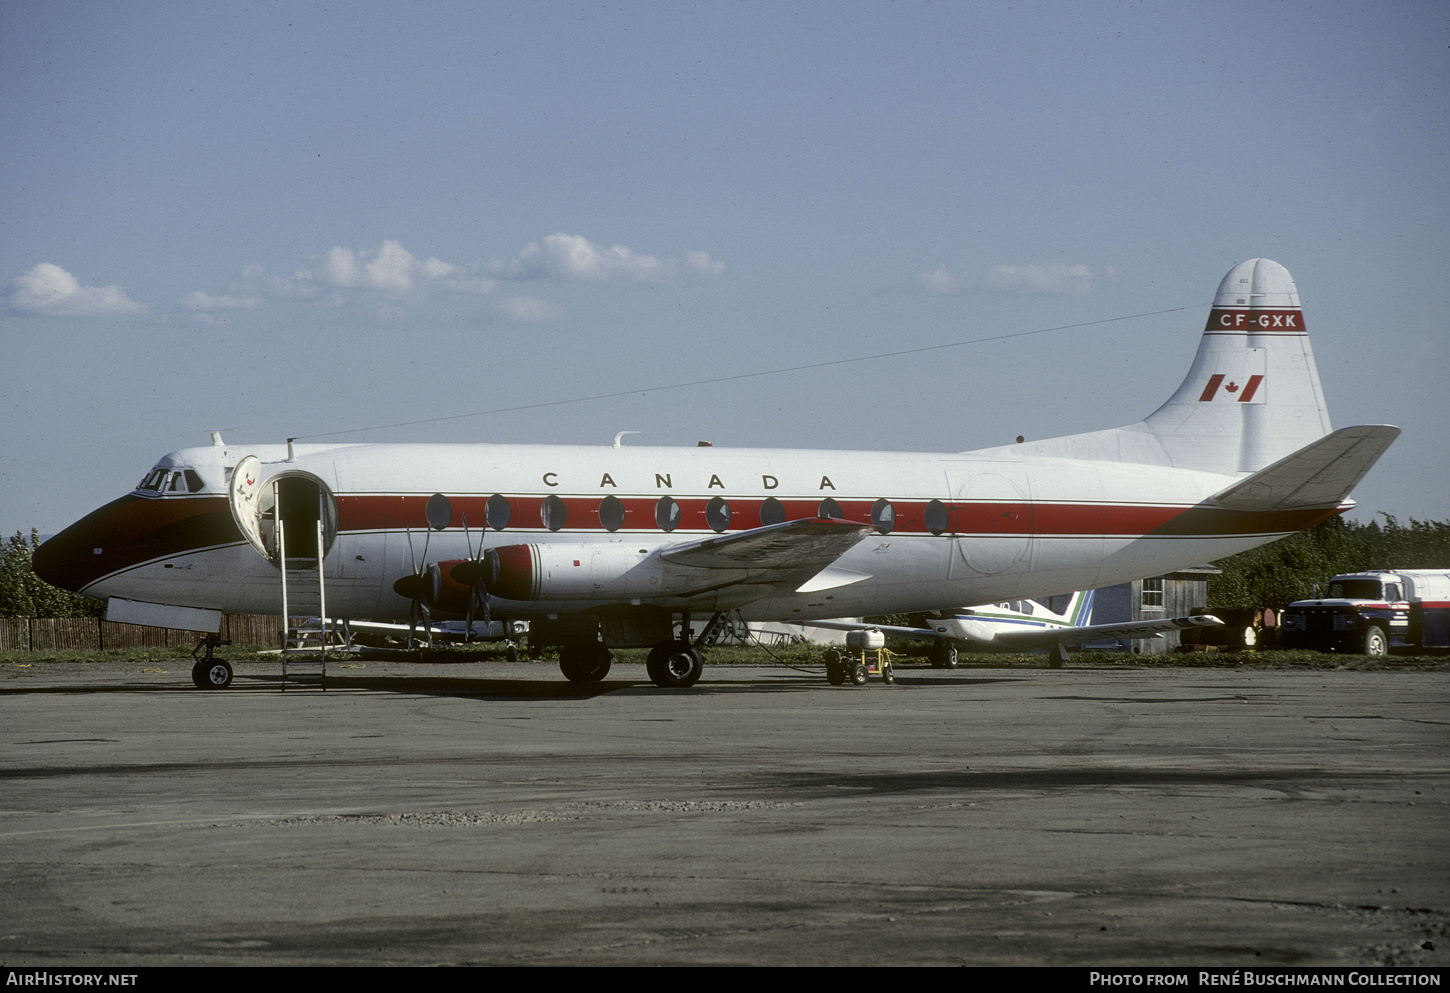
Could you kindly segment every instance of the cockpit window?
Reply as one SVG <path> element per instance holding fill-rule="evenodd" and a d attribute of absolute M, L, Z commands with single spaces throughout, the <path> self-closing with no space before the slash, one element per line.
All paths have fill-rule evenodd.
<path fill-rule="evenodd" d="M 157 466 L 138 485 L 137 490 L 166 494 L 175 493 L 196 493 L 205 489 L 205 483 L 199 474 L 193 469 L 172 470 L 165 467 Z"/>

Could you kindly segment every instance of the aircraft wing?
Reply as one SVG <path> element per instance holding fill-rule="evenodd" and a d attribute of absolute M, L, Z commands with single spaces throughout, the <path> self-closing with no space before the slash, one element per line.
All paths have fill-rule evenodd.
<path fill-rule="evenodd" d="M 1049 647 L 1055 644 L 1081 643 L 1107 639 L 1137 639 L 1153 637 L 1162 632 L 1189 628 L 1223 626 L 1223 621 L 1211 615 L 1192 616 L 1146 621 L 1119 622 L 1071 627 L 1057 627 L 1034 630 L 999 632 L 992 641 L 995 645 L 1016 650 Z"/>
<path fill-rule="evenodd" d="M 827 629 L 848 631 L 857 630 L 878 630 L 891 637 L 934 641 L 946 637 L 930 628 L 920 628 L 859 622 L 827 620 L 811 620 L 809 621 L 790 621 L 788 622 Z"/>
<path fill-rule="evenodd" d="M 1070 644 L 1109 639 L 1137 639 L 1153 637 L 1162 632 L 1179 629 L 1222 626 L 1223 622 L 1211 614 L 1149 621 L 1119 622 L 1080 626 L 1035 626 L 1029 629 L 1009 631 L 993 630 L 984 624 L 984 638 L 973 638 L 964 624 L 955 623 L 947 633 L 929 628 L 918 628 L 857 622 L 815 620 L 808 622 L 810 626 L 838 630 L 879 630 L 885 635 L 920 640 L 947 640 L 963 644 L 970 650 L 999 651 L 1003 650 L 1020 651 L 1050 647 L 1056 644 Z M 970 614 L 965 620 L 970 623 Z"/>
<path fill-rule="evenodd" d="M 755 582 L 797 587 L 796 592 L 810 592 L 842 586 L 869 578 L 868 574 L 830 567 L 834 561 L 874 530 L 874 525 L 826 518 L 791 521 L 736 533 L 678 544 L 660 551 L 660 558 L 669 563 L 699 568 L 747 570 Z"/>

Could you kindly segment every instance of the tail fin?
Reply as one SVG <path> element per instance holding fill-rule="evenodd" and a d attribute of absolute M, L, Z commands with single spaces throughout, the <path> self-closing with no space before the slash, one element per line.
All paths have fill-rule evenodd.
<path fill-rule="evenodd" d="M 1064 437 L 1001 449 L 1008 452 L 1164 465 L 1230 475 L 1255 472 L 1328 434 L 1331 428 L 1296 289 L 1288 270 L 1268 259 L 1252 259 L 1236 265 L 1221 281 L 1195 359 L 1185 380 L 1167 402 L 1143 421 L 1123 428 Z"/>
<path fill-rule="evenodd" d="M 1091 623 L 1091 619 L 1095 590 L 1075 591 L 1064 614 L 1069 624 L 1073 626 L 1085 626 Z"/>

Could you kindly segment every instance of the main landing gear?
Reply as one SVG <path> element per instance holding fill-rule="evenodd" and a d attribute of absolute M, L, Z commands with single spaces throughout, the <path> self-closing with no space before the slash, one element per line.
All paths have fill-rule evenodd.
<path fill-rule="evenodd" d="M 218 645 L 225 644 L 216 634 L 206 634 L 199 641 L 192 654 L 195 660 L 191 674 L 194 685 L 201 689 L 225 689 L 231 685 L 233 678 L 233 671 L 228 661 L 214 657 L 214 650 Z M 204 656 L 199 654 L 205 649 Z"/>
<path fill-rule="evenodd" d="M 703 672 L 703 659 L 699 651 L 683 640 L 662 642 L 651 649 L 646 662 L 648 675 L 656 685 L 663 688 L 686 688 L 698 681 Z"/>
<path fill-rule="evenodd" d="M 703 674 L 703 658 L 700 652 L 686 641 L 673 640 L 656 644 L 647 657 L 646 667 L 651 680 L 661 688 L 686 688 L 695 684 Z M 559 652 L 561 672 L 569 681 L 582 683 L 599 682 L 608 675 L 612 662 L 612 654 L 606 646 L 599 643 L 560 646 Z"/>
<path fill-rule="evenodd" d="M 932 644 L 929 657 L 930 665 L 934 668 L 956 669 L 958 665 L 958 653 L 956 647 L 948 641 L 938 640 Z"/>
<path fill-rule="evenodd" d="M 559 651 L 560 667 L 563 674 L 569 681 L 584 683 L 601 681 L 606 677 L 611 667 L 612 654 L 605 645 L 598 643 L 590 644 L 561 646 Z"/>

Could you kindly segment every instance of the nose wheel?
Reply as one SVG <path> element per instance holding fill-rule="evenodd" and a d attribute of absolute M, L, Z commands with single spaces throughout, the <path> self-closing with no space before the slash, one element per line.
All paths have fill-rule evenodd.
<path fill-rule="evenodd" d="M 216 634 L 206 634 L 199 641 L 193 652 L 194 663 L 191 674 L 194 685 L 199 689 L 214 690 L 227 688 L 231 685 L 233 678 L 233 670 L 228 661 L 214 657 L 214 650 L 218 645 L 231 643 L 223 642 Z"/>
<path fill-rule="evenodd" d="M 215 659 L 210 662 L 199 661 L 194 664 L 191 673 L 194 684 L 201 689 L 213 690 L 227 688 L 233 680 L 233 670 L 227 660 Z"/>

